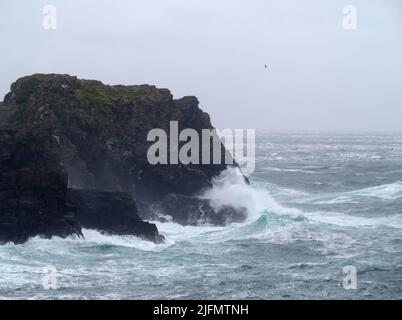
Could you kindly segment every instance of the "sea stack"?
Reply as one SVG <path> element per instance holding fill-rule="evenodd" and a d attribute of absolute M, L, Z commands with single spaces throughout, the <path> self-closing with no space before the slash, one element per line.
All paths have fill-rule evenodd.
<path fill-rule="evenodd" d="M 147 139 L 147 133 L 153 128 L 162 128 L 168 132 L 170 121 L 178 121 L 179 129 L 191 128 L 197 131 L 213 128 L 208 114 L 200 110 L 198 99 L 192 95 L 175 100 L 168 89 L 160 89 L 150 85 L 110 86 L 94 80 L 81 80 L 74 76 L 53 74 L 36 74 L 19 79 L 11 85 L 11 89 L 0 106 L 0 242 L 24 242 L 30 237 L 38 235 L 49 238 L 55 236 L 81 235 L 81 227 L 90 228 L 113 234 L 130 234 L 155 242 L 163 242 L 163 236 L 159 234 L 156 226 L 143 220 L 163 219 L 163 215 L 168 215 L 175 221 L 182 224 L 214 223 L 223 224 L 243 220 L 247 214 L 227 207 L 216 212 L 207 201 L 198 199 L 196 194 L 212 186 L 212 179 L 228 167 L 224 164 L 152 165 L 147 161 L 147 151 L 151 143 Z"/>

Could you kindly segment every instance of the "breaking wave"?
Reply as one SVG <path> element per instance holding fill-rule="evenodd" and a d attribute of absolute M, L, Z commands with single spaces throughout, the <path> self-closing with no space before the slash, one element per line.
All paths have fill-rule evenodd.
<path fill-rule="evenodd" d="M 280 214 L 298 214 L 300 210 L 287 208 L 282 206 L 271 196 L 267 190 L 256 187 L 246 182 L 239 169 L 235 168 L 229 168 L 222 172 L 221 175 L 213 180 L 213 187 L 203 193 L 200 197 L 204 199 L 208 199 L 215 210 L 218 210 L 225 206 L 229 206 L 240 210 L 246 208 L 248 213 L 248 222 L 258 219 L 264 211 L 274 212 Z"/>
<path fill-rule="evenodd" d="M 380 198 L 386 200 L 395 200 L 402 197 L 402 181 L 398 181 L 394 183 L 370 187 L 346 193 L 345 194 L 353 196 L 372 197 Z"/>
<path fill-rule="evenodd" d="M 346 227 L 384 227 L 402 228 L 402 215 L 397 214 L 389 217 L 361 217 L 340 212 L 324 211 L 319 211 L 305 212 L 298 209 L 286 207 L 277 202 L 266 189 L 260 188 L 246 183 L 239 171 L 233 168 L 225 170 L 215 181 L 212 188 L 204 193 L 201 197 L 209 199 L 212 206 L 218 210 L 224 206 L 231 206 L 237 209 L 246 208 L 249 216 L 245 223 L 228 227 L 229 232 L 233 232 L 233 229 L 241 230 L 240 235 L 246 236 L 242 231 L 247 231 L 247 235 L 257 232 L 263 232 L 266 236 L 266 232 L 274 228 L 276 224 L 285 224 L 303 220 L 306 223 L 311 222 Z M 343 203 L 347 201 L 352 201 L 353 196 L 362 196 L 393 200 L 402 196 L 402 182 L 396 182 L 396 183 L 363 189 L 345 193 L 346 194 L 334 199 L 328 200 L 328 203 Z"/>
<path fill-rule="evenodd" d="M 374 198 L 387 201 L 391 201 L 396 200 L 402 197 L 402 181 L 397 181 L 397 182 L 370 187 L 360 189 L 339 194 L 325 196 L 321 196 L 317 198 L 312 199 L 312 202 L 316 204 L 356 204 L 366 200 L 363 198 Z"/>

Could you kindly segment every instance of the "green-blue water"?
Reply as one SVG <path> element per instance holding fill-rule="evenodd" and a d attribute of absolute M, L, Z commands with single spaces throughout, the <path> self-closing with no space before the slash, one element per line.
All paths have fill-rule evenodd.
<path fill-rule="evenodd" d="M 95 231 L 84 230 L 85 239 L 32 239 L 24 245 L 8 244 L 0 247 L 0 298 L 81 298 L 138 299 L 161 298 L 186 299 L 215 299 L 288 298 L 292 299 L 377 298 L 402 299 L 402 135 L 369 135 L 283 134 L 259 133 L 257 137 L 257 168 L 248 187 L 230 173 L 225 181 L 220 181 L 209 194 L 217 201 L 238 206 L 247 206 L 251 217 L 244 223 L 221 227 L 208 226 L 186 227 L 171 223 L 158 223 L 158 227 L 167 239 L 167 244 L 157 245 L 131 237 L 105 236 Z M 342 267 L 353 264 L 357 270 L 357 290 L 345 290 L 342 286 Z M 43 269 L 47 266 L 54 266 L 57 270 L 56 290 L 46 290 L 43 286 Z"/>

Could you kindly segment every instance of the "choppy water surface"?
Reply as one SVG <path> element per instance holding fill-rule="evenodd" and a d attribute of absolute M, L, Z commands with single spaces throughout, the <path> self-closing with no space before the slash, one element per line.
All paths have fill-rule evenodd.
<path fill-rule="evenodd" d="M 248 207 L 251 215 L 246 222 L 225 227 L 185 227 L 171 223 L 158 223 L 158 227 L 168 240 L 166 244 L 157 245 L 131 237 L 107 236 L 91 230 L 84 230 L 85 239 L 59 239 L 45 240 L 36 238 L 23 245 L 8 244 L 0 247 L 0 298 L 76 298 L 143 299 L 154 298 L 195 299 L 216 299 L 287 298 L 294 299 L 317 298 L 333 299 L 337 298 L 402 299 L 402 135 L 365 135 L 283 134 L 259 133 L 257 137 L 257 170 L 251 178 L 251 185 L 247 186 L 229 171 L 224 180 L 219 180 L 210 194 L 217 203 Z M 342 286 L 342 267 L 353 264 L 357 269 L 357 290 L 345 290 Z M 43 289 L 43 269 L 47 266 L 53 266 L 58 270 L 56 290 Z"/>

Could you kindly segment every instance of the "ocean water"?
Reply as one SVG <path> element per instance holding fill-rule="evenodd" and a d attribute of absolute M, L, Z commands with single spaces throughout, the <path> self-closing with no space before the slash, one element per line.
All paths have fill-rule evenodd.
<path fill-rule="evenodd" d="M 235 172 L 229 171 L 217 180 L 213 189 L 206 194 L 216 206 L 228 204 L 248 207 L 249 217 L 244 223 L 220 227 L 209 226 L 185 227 L 172 223 L 157 223 L 160 230 L 167 238 L 166 244 L 156 245 L 133 237 L 107 236 L 92 230 L 84 230 L 85 239 L 33 239 L 22 245 L 7 244 L 0 247 L 0 298 L 57 299 L 156 299 L 160 298 L 183 299 L 402 299 L 402 135 L 390 134 L 283 134 L 258 132 L 256 142 L 257 167 L 249 185 L 245 185 Z M 343 288 L 343 267 L 353 265 L 357 271 L 357 288 L 348 290 Z M 44 289 L 44 268 L 49 266 L 58 270 L 53 275 L 54 289 Z"/>

